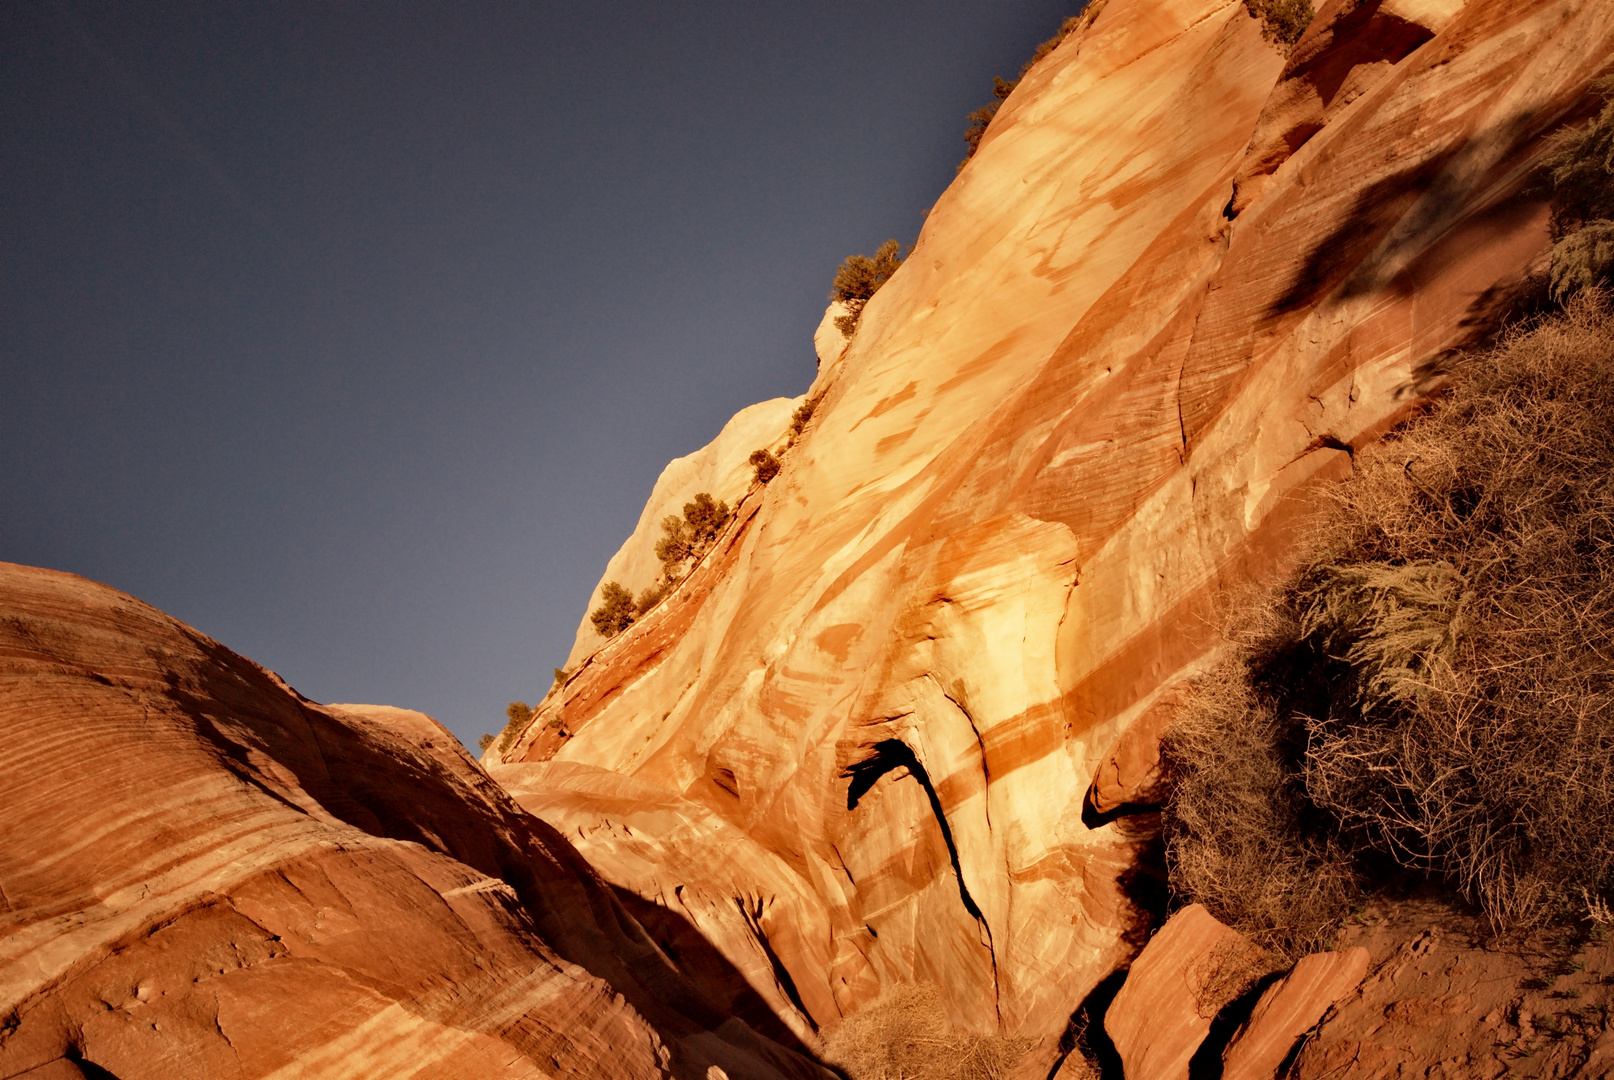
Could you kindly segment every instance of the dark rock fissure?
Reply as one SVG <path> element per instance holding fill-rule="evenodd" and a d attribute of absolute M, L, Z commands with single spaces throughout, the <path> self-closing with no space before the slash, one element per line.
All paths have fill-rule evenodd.
<path fill-rule="evenodd" d="M 851 779 L 847 797 L 847 808 L 852 811 L 878 780 L 885 775 L 899 768 L 907 768 L 925 791 L 949 855 L 957 880 L 962 903 L 971 916 L 982 926 L 989 939 L 991 932 L 982 912 L 971 896 L 963 875 L 957 848 L 948 822 L 927 771 L 909 746 L 900 740 L 890 739 L 874 744 L 872 756 L 849 766 L 841 775 Z"/>

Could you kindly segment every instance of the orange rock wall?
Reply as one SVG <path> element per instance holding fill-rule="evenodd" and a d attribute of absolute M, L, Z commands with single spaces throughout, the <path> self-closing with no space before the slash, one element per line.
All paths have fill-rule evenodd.
<path fill-rule="evenodd" d="M 1440 386 L 1442 355 L 1484 333 L 1546 249 L 1546 210 L 1529 191 L 1543 139 L 1584 106 L 1587 83 L 1614 65 L 1614 6 L 1589 0 L 1330 3 L 1290 57 L 1269 43 L 1238 0 L 1108 0 L 1094 20 L 1031 71 L 997 115 L 976 155 L 933 209 L 913 256 L 868 306 L 850 347 L 821 375 L 822 404 L 778 479 L 746 496 L 737 522 L 681 592 L 580 666 L 494 773 L 519 799 L 562 829 L 610 882 L 665 911 L 684 911 L 795 1031 L 831 1025 L 893 982 L 936 982 L 957 1024 L 1056 1034 L 1088 991 L 1135 950 L 1137 875 L 1148 819 L 1083 820 L 1084 795 L 1103 765 L 1113 799 L 1152 761 L 1147 746 L 1111 751 L 1135 721 L 1148 724 L 1204 658 L 1215 595 L 1278 564 L 1311 492 Z"/>
<path fill-rule="evenodd" d="M 698 991 L 556 832 L 517 808 L 430 717 L 397 708 L 313 705 L 259 667 L 147 605 L 75 576 L 0 563 L 0 808 L 0 1075 L 131 1080 L 323 1077 L 705 1077 L 714 1065 L 730 1076 L 822 1078 L 828 1074 L 753 1030 Z M 759 1024 L 793 1040 L 761 1007 Z"/>

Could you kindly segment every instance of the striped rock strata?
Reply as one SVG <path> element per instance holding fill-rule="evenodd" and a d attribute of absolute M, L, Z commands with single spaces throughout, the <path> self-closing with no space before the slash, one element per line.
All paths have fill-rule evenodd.
<path fill-rule="evenodd" d="M 828 1077 L 819 1069 L 713 1005 L 647 936 L 563 839 L 515 805 L 479 771 L 449 733 L 423 714 L 383 707 L 314 705 L 252 662 L 129 596 L 70 575 L 0 563 L 0 806 L 0 1076 L 142 1080 L 325 1077 L 709 1077 Z M 764 1007 L 758 1024 L 792 1039 Z"/>
<path fill-rule="evenodd" d="M 820 375 L 816 417 L 770 486 L 753 488 L 711 554 L 670 599 L 580 664 L 496 767 L 501 783 L 564 830 L 610 882 L 694 924 L 796 1030 L 831 1026 L 894 982 L 935 982 L 956 1024 L 1055 1036 L 1090 989 L 1134 953 L 1148 890 L 1149 817 L 1122 812 L 1149 795 L 1149 739 L 1113 747 L 1203 663 L 1216 594 L 1275 567 L 1310 495 L 1440 385 L 1442 357 L 1489 328 L 1547 249 L 1546 209 L 1531 191 L 1543 139 L 1585 110 L 1587 84 L 1614 64 L 1614 5 L 1594 0 L 1328 3 L 1291 57 L 1272 45 L 1238 0 L 1114 0 L 1027 75 L 995 118 L 977 154 L 934 207 L 910 260 L 868 305 L 853 341 Z M 1083 807 L 1099 774 L 1108 815 Z"/>

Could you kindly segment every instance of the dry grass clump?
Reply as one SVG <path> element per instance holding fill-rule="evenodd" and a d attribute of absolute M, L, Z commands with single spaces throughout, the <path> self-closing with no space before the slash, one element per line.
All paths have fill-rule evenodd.
<path fill-rule="evenodd" d="M 1188 708 L 1173 722 L 1162 743 L 1162 763 L 1176 783 L 1165 813 L 1168 873 L 1174 894 L 1203 904 L 1216 918 L 1242 931 L 1245 936 L 1285 955 L 1298 956 L 1321 946 L 1360 895 L 1357 866 L 1324 814 L 1307 798 L 1304 782 L 1305 722 L 1282 698 L 1282 656 L 1271 646 L 1293 640 L 1298 630 L 1280 606 L 1250 607 L 1240 629 L 1245 637 L 1232 656 L 1202 679 Z M 1268 625 L 1250 625 L 1263 617 Z"/>
<path fill-rule="evenodd" d="M 1581 890 L 1596 899 L 1614 890 L 1614 649 L 1614 311 L 1594 288 L 1563 312 L 1460 362 L 1452 396 L 1373 455 L 1340 488 L 1303 567 L 1236 621 L 1230 653 L 1167 735 L 1164 756 L 1178 783 L 1166 815 L 1173 889 L 1265 943 L 1292 950 L 1325 936 L 1363 886 L 1389 866 L 1425 871 L 1461 890 L 1500 926 L 1526 926 L 1582 909 Z"/>
<path fill-rule="evenodd" d="M 822 1047 L 821 1057 L 853 1080 L 1003 1080 L 1031 1046 L 1033 1041 L 955 1031 L 949 1025 L 934 985 L 895 986 L 848 1019 Z"/>

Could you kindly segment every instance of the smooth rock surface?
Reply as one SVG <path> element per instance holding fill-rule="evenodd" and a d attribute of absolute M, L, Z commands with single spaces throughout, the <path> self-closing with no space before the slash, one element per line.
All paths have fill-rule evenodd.
<path fill-rule="evenodd" d="M 583 828 L 575 843 L 616 886 L 653 902 L 669 887 L 649 867 L 679 866 L 677 884 L 768 912 L 769 971 L 756 962 L 757 935 L 714 930 L 713 942 L 765 1000 L 789 979 L 795 1011 L 825 1030 L 894 983 L 935 982 L 956 1025 L 1056 1038 L 1091 989 L 1134 954 L 1150 920 L 1153 844 L 1134 817 L 1084 823 L 1083 806 L 1106 759 L 1115 763 L 1114 797 L 1148 774 L 1148 735 L 1121 740 L 1205 660 L 1219 593 L 1280 567 L 1317 491 L 1350 471 L 1353 457 L 1439 390 L 1446 352 L 1478 340 L 1509 307 L 1547 247 L 1547 215 L 1533 176 L 1543 147 L 1614 58 L 1614 5 L 1583 0 L 1478 0 L 1395 17 L 1417 40 L 1378 41 L 1380 23 L 1335 9 L 1312 35 L 1317 52 L 1286 59 L 1237 0 L 1115 0 L 1033 69 L 1004 104 L 975 155 L 931 211 L 914 254 L 866 307 L 855 337 L 813 390 L 824 392 L 811 428 L 772 483 L 745 496 L 734 528 L 671 600 L 585 659 L 503 761 L 578 765 L 563 801 L 517 789 L 539 813 Z M 705 808 L 700 837 L 740 834 L 771 858 L 722 864 L 707 884 L 688 812 L 642 820 L 630 849 L 600 823 L 618 824 L 613 774 L 664 793 L 636 803 Z M 1257 130 L 1289 131 L 1288 93 L 1321 125 L 1270 161 Z M 1236 177 L 1260 175 L 1262 184 L 1233 212 Z M 1316 80 L 1342 71 L 1348 93 Z"/>
<path fill-rule="evenodd" d="M 1369 954 L 1365 948 L 1358 947 L 1314 954 L 1302 957 L 1285 977 L 1268 987 L 1257 1002 L 1249 1019 L 1234 1037 L 1223 1055 L 1223 1080 L 1271 1080 L 1299 1038 L 1319 1021 L 1332 1006 L 1359 987 L 1368 970 Z"/>
<path fill-rule="evenodd" d="M 655 584 L 663 571 L 654 549 L 662 534 L 662 520 L 667 516 L 681 516 L 683 506 L 702 491 L 732 506 L 750 487 L 754 470 L 748 463 L 749 454 L 762 447 L 778 452 L 787 436 L 791 417 L 804 398 L 774 398 L 748 407 L 730 419 L 716 438 L 691 454 L 673 460 L 662 471 L 631 535 L 608 561 L 605 571 L 589 598 L 588 613 L 600 604 L 602 587 L 609 581 L 619 582 L 638 595 Z M 605 642 L 584 612 L 564 667 L 569 670 Z"/>
<path fill-rule="evenodd" d="M 318 1077 L 705 1077 L 714 1065 L 733 1077 L 826 1077 L 820 1069 L 718 1009 L 654 943 L 556 831 L 518 809 L 433 719 L 404 709 L 310 703 L 269 672 L 135 599 L 72 575 L 0 563 L 0 807 L 0 1076 L 159 1080 Z"/>
<path fill-rule="evenodd" d="M 1175 913 L 1140 952 L 1105 1015 L 1104 1027 L 1122 1060 L 1127 1080 L 1187 1080 L 1190 1062 L 1205 1039 L 1218 1012 L 1252 980 L 1256 950 L 1236 932 L 1215 919 L 1197 903 Z"/>

